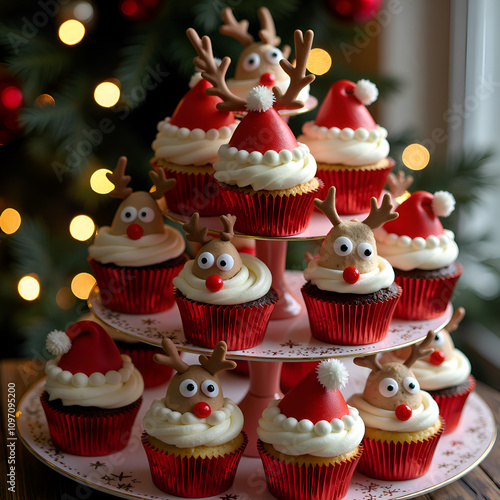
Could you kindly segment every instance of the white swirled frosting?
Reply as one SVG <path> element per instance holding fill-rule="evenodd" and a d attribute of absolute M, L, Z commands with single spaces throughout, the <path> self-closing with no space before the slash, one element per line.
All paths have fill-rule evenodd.
<path fill-rule="evenodd" d="M 157 264 L 169 260 L 179 257 L 183 252 L 185 248 L 185 242 L 180 232 L 173 228 L 165 225 L 163 233 L 146 235 L 136 240 L 132 240 L 126 235 L 115 235 L 110 233 L 110 227 L 106 226 L 99 228 L 94 243 L 89 248 L 89 256 L 96 261 L 105 264 L 111 263 L 120 266 L 139 267 Z"/>
<path fill-rule="evenodd" d="M 367 294 L 373 293 L 384 288 L 388 288 L 394 281 L 395 276 L 394 271 L 388 261 L 378 255 L 378 264 L 377 268 L 370 272 L 360 274 L 359 280 L 353 284 L 349 284 L 343 278 L 343 271 L 327 268 L 319 265 L 318 259 L 311 260 L 304 272 L 305 279 L 322 290 L 340 293 Z"/>
<path fill-rule="evenodd" d="M 255 300 L 260 298 L 267 294 L 271 287 L 272 279 L 271 273 L 265 264 L 254 256 L 244 253 L 240 254 L 242 261 L 242 268 L 235 276 L 228 280 L 224 280 L 222 289 L 216 292 L 210 292 L 206 287 L 206 281 L 195 276 L 192 271 L 195 260 L 188 261 L 177 277 L 174 278 L 173 283 L 176 288 L 187 298 L 194 301 L 212 304 L 229 305 L 236 305 Z"/>
<path fill-rule="evenodd" d="M 308 455 L 323 457 L 335 457 L 349 452 L 355 449 L 363 439 L 365 427 L 363 422 L 355 408 L 349 406 L 349 415 L 345 415 L 340 419 L 336 418 L 329 422 L 323 419 L 315 424 L 310 420 L 306 419 L 298 421 L 294 418 L 283 415 L 278 406 L 280 400 L 272 400 L 262 414 L 257 431 L 259 437 L 263 442 L 271 444 L 278 451 L 291 456 Z"/>
<path fill-rule="evenodd" d="M 299 141 L 307 144 L 312 154 L 318 162 L 329 164 L 340 164 L 352 166 L 357 166 L 373 164 L 387 157 L 390 149 L 387 139 L 387 130 L 379 126 L 371 131 L 361 127 L 355 130 L 348 128 L 340 129 L 336 127 L 321 127 L 310 121 L 303 125 L 303 134 L 298 137 Z"/>
<path fill-rule="evenodd" d="M 165 443 L 180 448 L 192 448 L 202 446 L 219 446 L 232 440 L 240 434 L 244 421 L 242 411 L 228 398 L 224 398 L 224 404 L 222 408 L 212 412 L 207 418 L 198 418 L 191 412 L 182 413 L 173 411 L 166 407 L 164 399 L 154 401 L 144 417 L 143 426 L 147 433 Z"/>
<path fill-rule="evenodd" d="M 218 129 L 211 129 L 206 132 L 201 129 L 195 129 L 191 130 L 184 127 L 180 128 L 170 123 L 170 117 L 158 123 L 158 132 L 152 146 L 155 153 L 155 157 L 163 159 L 177 165 L 189 165 L 200 166 L 214 163 L 218 158 L 218 150 L 220 146 L 228 142 L 239 122 L 237 121 L 227 126 L 224 126 Z"/>
<path fill-rule="evenodd" d="M 459 252 L 453 232 L 446 229 L 444 234 L 437 236 L 431 235 L 425 239 L 420 237 L 412 238 L 408 236 L 399 236 L 393 233 L 389 233 L 383 228 L 378 228 L 374 233 L 377 243 L 377 247 L 378 253 L 388 260 L 394 268 L 406 271 L 417 269 L 426 270 L 433 270 L 448 266 L 456 261 Z"/>
<path fill-rule="evenodd" d="M 219 149 L 219 160 L 213 166 L 216 172 L 214 177 L 221 182 L 240 187 L 251 186 L 255 191 L 264 190 L 277 190 L 288 189 L 303 183 L 307 183 L 314 178 L 317 168 L 316 162 L 306 145 L 299 143 L 298 147 L 291 150 L 283 150 L 279 152 L 268 150 L 263 154 L 257 151 L 250 153 L 244 150 L 239 150 L 226 144 Z"/>
<path fill-rule="evenodd" d="M 439 417 L 439 409 L 437 404 L 430 394 L 421 390 L 422 399 L 422 403 L 419 408 L 413 410 L 411 418 L 403 422 L 397 418 L 395 411 L 387 410 L 373 406 L 365 400 L 361 394 L 354 394 L 348 401 L 349 404 L 357 408 L 366 426 L 372 428 L 386 431 L 403 432 L 414 432 L 426 429 L 434 425 Z"/>
<path fill-rule="evenodd" d="M 45 368 L 47 378 L 45 389 L 49 395 L 49 401 L 61 399 L 64 406 L 77 405 L 87 407 L 95 407 L 109 409 L 124 407 L 136 401 L 142 395 L 144 388 L 143 378 L 138 370 L 133 365 L 129 356 L 122 354 L 123 366 L 119 371 L 111 370 L 106 373 L 96 372 L 88 376 L 83 373 L 72 374 L 71 372 L 61 369 L 58 365 L 60 357 L 48 361 Z"/>

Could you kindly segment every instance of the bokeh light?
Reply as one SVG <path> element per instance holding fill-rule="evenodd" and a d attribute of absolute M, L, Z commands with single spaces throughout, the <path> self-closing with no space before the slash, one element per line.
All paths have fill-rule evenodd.
<path fill-rule="evenodd" d="M 405 191 L 403 194 L 398 197 L 395 198 L 395 201 L 399 204 L 400 204 L 407 200 L 411 195 L 412 194 L 408 191 Z"/>
<path fill-rule="evenodd" d="M 323 49 L 319 48 L 315 48 L 310 51 L 309 58 L 307 64 L 307 69 L 313 74 L 318 75 L 322 75 L 329 71 L 332 65 L 332 59 L 329 53 Z"/>
<path fill-rule="evenodd" d="M 415 171 L 424 169 L 428 164 L 430 160 L 430 154 L 428 150 L 423 146 L 419 144 L 412 144 L 407 146 L 403 152 L 402 157 L 403 163 L 410 169 Z"/>
<path fill-rule="evenodd" d="M 70 224 L 69 228 L 71 236 L 75 239 L 79 241 L 85 241 L 92 237 L 94 233 L 95 229 L 95 225 L 92 219 L 85 215 L 80 215 L 73 218 Z"/>
<path fill-rule="evenodd" d="M 18 87 L 12 86 L 8 86 L 2 90 L 0 97 L 1 102 L 4 107 L 8 109 L 16 109 L 21 105 L 23 97 L 21 91 Z"/>
<path fill-rule="evenodd" d="M 71 19 L 62 23 L 59 29 L 59 37 L 64 44 L 69 45 L 74 45 L 79 43 L 83 38 L 85 34 L 85 27 L 81 22 L 74 19 Z"/>
<path fill-rule="evenodd" d="M 76 275 L 73 279 L 71 283 L 71 290 L 74 295 L 78 298 L 84 300 L 88 298 L 91 291 L 95 285 L 96 281 L 94 277 L 88 273 L 83 272 Z"/>
<path fill-rule="evenodd" d="M 6 234 L 12 234 L 16 232 L 19 228 L 21 224 L 21 217 L 18 211 L 12 208 L 6 208 L 0 215 L 0 229 Z"/>
<path fill-rule="evenodd" d="M 56 302 L 59 307 L 64 310 L 69 310 L 74 306 L 76 302 L 76 298 L 69 287 L 63 287 L 57 292 L 56 297 Z"/>
<path fill-rule="evenodd" d="M 55 106 L 55 101 L 53 97 L 51 95 L 47 94 L 40 94 L 35 100 L 34 105 L 38 108 L 43 108 L 49 106 Z"/>
<path fill-rule="evenodd" d="M 18 286 L 18 293 L 23 299 L 27 301 L 32 301 L 39 297 L 40 291 L 40 284 L 37 278 L 31 275 L 27 275 L 20 279 Z"/>
<path fill-rule="evenodd" d="M 108 108 L 113 106 L 117 103 L 120 98 L 120 90 L 117 84 L 109 81 L 100 83 L 95 89 L 94 94 L 95 101 L 101 106 Z"/>
<path fill-rule="evenodd" d="M 73 8 L 73 13 L 76 18 L 83 23 L 89 22 L 94 16 L 94 11 L 93 7 L 90 3 L 85 1 L 81 1 Z"/>
<path fill-rule="evenodd" d="M 95 192 L 99 194 L 107 194 L 113 190 L 115 186 L 106 176 L 107 173 L 113 173 L 108 169 L 102 168 L 95 171 L 92 175 L 90 179 L 90 183 L 91 189 Z"/>

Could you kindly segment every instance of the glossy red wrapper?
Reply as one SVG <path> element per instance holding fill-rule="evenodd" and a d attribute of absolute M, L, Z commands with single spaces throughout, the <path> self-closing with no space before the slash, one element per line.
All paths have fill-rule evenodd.
<path fill-rule="evenodd" d="M 221 305 L 208 304 L 190 300 L 177 290 L 173 293 L 180 312 L 185 338 L 193 344 L 213 349 L 221 339 L 226 342 L 228 350 L 238 350 L 251 348 L 261 343 L 264 337 L 271 314 L 278 299 L 278 294 L 274 293 L 274 298 L 267 303 L 253 306 Z"/>
<path fill-rule="evenodd" d="M 396 276 L 395 280 L 397 284 L 401 286 L 403 290 L 403 295 L 396 307 L 394 314 L 394 318 L 409 320 L 424 320 L 434 318 L 444 313 L 451 298 L 454 289 L 463 269 L 461 265 L 457 263 L 459 267 L 459 271 L 447 277 L 431 279 L 418 279 Z"/>
<path fill-rule="evenodd" d="M 429 470 L 436 446 L 444 430 L 445 426 L 444 421 L 440 430 L 431 437 L 425 440 L 416 441 L 408 443 L 404 442 L 394 443 L 374 440 L 363 438 L 364 452 L 358 465 L 357 471 L 369 477 L 385 480 L 409 480 L 422 476 Z"/>
<path fill-rule="evenodd" d="M 283 393 L 287 392 L 295 385 L 307 374 L 319 364 L 319 361 L 306 361 L 304 362 L 283 362 L 282 367 L 280 379 L 280 386 Z"/>
<path fill-rule="evenodd" d="M 243 445 L 233 453 L 215 458 L 200 458 L 175 456 L 158 449 L 149 442 L 148 435 L 144 432 L 142 436 L 142 443 L 148 459 L 153 482 L 160 490 L 173 495 L 192 498 L 205 497 L 221 494 L 232 486 L 240 459 L 248 442 L 245 432 Z"/>
<path fill-rule="evenodd" d="M 55 407 L 49 400 L 48 392 L 44 392 L 41 397 L 41 402 L 47 419 L 50 435 L 56 449 L 68 453 L 81 456 L 101 456 L 114 453 L 124 448 L 129 440 L 133 424 L 142 402 L 142 396 L 135 402 L 125 407 L 110 410 L 95 408 L 79 407 L 76 411 L 74 406 L 65 411 Z"/>
<path fill-rule="evenodd" d="M 339 500 L 347 495 L 351 478 L 363 452 L 363 447 L 360 445 L 358 454 L 351 459 L 339 464 L 319 466 L 306 466 L 286 463 L 271 456 L 265 451 L 261 440 L 258 440 L 257 446 L 263 465 L 269 490 L 271 494 L 280 500 Z"/>
<path fill-rule="evenodd" d="M 402 292 L 400 286 L 398 293 L 389 298 L 367 304 L 344 304 L 330 300 L 325 300 L 311 297 L 302 289 L 302 293 L 308 313 L 312 337 L 324 342 L 341 345 L 363 345 L 378 342 L 386 337 L 394 311 Z"/>
<path fill-rule="evenodd" d="M 99 288 L 102 304 L 109 309 L 119 312 L 134 314 L 146 314 L 164 311 L 174 306 L 173 288 L 172 281 L 180 272 L 187 258 L 177 265 L 171 266 L 167 263 L 163 266 L 159 265 L 142 267 L 124 267 L 102 264 L 89 258 L 89 262 L 91 266 Z"/>

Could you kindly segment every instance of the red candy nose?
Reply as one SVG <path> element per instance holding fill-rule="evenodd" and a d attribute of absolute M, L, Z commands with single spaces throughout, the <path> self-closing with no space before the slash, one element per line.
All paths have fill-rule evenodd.
<path fill-rule="evenodd" d="M 223 287 L 223 282 L 222 278 L 217 275 L 212 275 L 207 278 L 206 283 L 206 287 L 209 291 L 213 292 L 217 292 L 221 290 Z"/>
<path fill-rule="evenodd" d="M 136 224 L 130 224 L 127 228 L 126 232 L 128 237 L 133 240 L 137 240 L 139 239 L 143 236 L 144 232 L 143 228 L 140 225 Z"/>
<path fill-rule="evenodd" d="M 343 272 L 343 278 L 345 282 L 349 284 L 353 284 L 357 282 L 358 281 L 360 277 L 360 273 L 358 269 L 354 267 L 347 267 Z"/>
<path fill-rule="evenodd" d="M 199 418 L 207 418 L 211 413 L 211 407 L 205 402 L 199 402 L 194 406 L 193 411 L 194 415 Z"/>
<path fill-rule="evenodd" d="M 405 404 L 400 404 L 396 409 L 395 413 L 397 418 L 402 421 L 405 421 L 411 418 L 412 414 L 412 409 L 409 405 Z"/>
<path fill-rule="evenodd" d="M 274 75 L 274 74 L 268 72 L 261 74 L 260 80 L 260 84 L 265 86 L 267 87 L 271 87 L 275 85 L 276 79 Z"/>
<path fill-rule="evenodd" d="M 429 360 L 431 364 L 435 365 L 439 365 L 443 363 L 445 359 L 445 355 L 443 351 L 437 350 L 435 350 L 430 356 Z"/>

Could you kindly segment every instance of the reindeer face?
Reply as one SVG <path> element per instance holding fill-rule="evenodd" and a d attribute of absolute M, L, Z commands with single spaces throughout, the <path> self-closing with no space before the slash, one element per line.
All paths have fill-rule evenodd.
<path fill-rule="evenodd" d="M 454 356 L 454 345 L 450 335 L 445 329 L 435 333 L 434 340 L 428 345 L 435 350 L 429 355 L 422 359 L 434 365 L 438 365 L 442 364 L 446 359 L 451 360 Z"/>
<path fill-rule="evenodd" d="M 224 281 L 233 277 L 241 270 L 242 264 L 241 258 L 237 250 L 232 243 L 214 239 L 203 246 L 197 254 L 193 267 L 193 272 L 198 278 L 206 280 L 209 276 L 215 275 L 220 277 Z"/>

